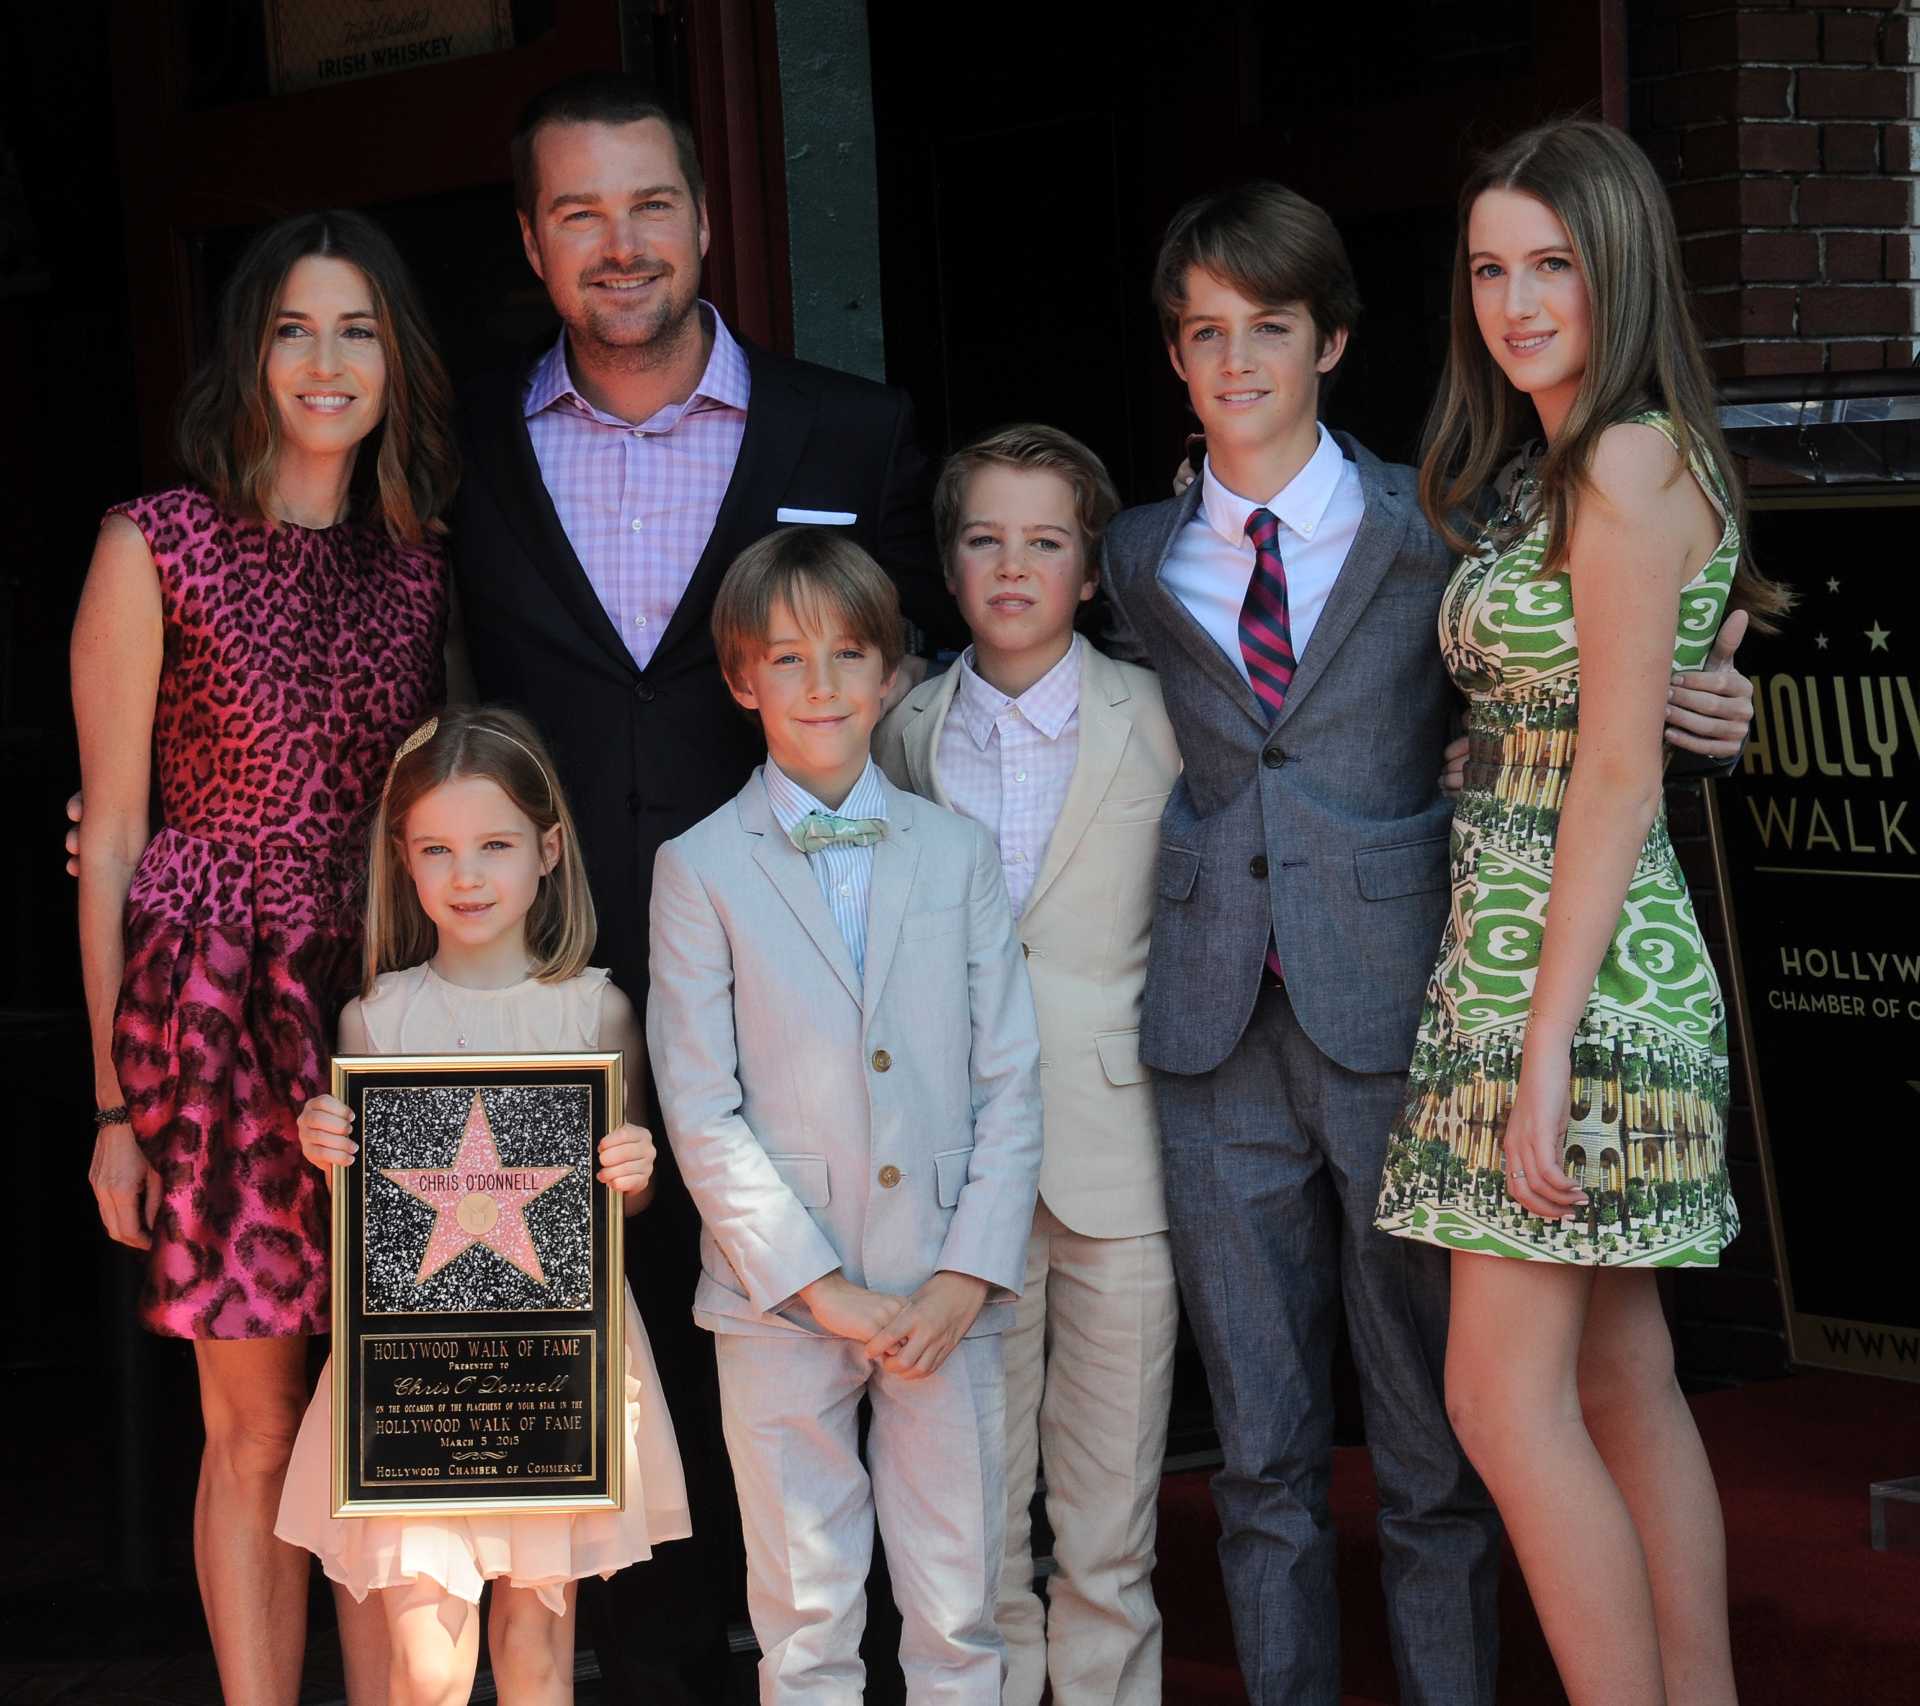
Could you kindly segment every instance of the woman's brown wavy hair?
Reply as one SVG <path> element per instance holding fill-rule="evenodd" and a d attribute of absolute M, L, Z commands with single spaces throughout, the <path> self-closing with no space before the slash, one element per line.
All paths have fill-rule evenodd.
<path fill-rule="evenodd" d="M 278 303 L 292 267 L 310 255 L 338 258 L 356 267 L 367 280 L 387 365 L 383 416 L 355 459 L 352 493 L 356 513 L 379 515 L 394 541 L 416 547 L 429 533 L 441 533 L 458 478 L 458 458 L 449 423 L 452 390 L 408 270 L 390 239 L 373 221 L 354 211 L 332 210 L 291 217 L 261 231 L 248 243 L 222 293 L 214 348 L 190 381 L 180 401 L 175 436 L 177 458 L 185 472 L 231 513 L 265 516 L 280 445 L 281 423 L 265 377 Z"/>
<path fill-rule="evenodd" d="M 1587 366 L 1566 422 L 1539 467 L 1540 496 L 1550 523 L 1543 572 L 1565 562 L 1573 519 L 1602 432 L 1641 411 L 1659 409 L 1673 420 L 1682 458 L 1697 458 L 1721 478 L 1729 512 L 1741 526 L 1743 551 L 1730 594 L 1730 607 L 1747 609 L 1754 628 L 1770 633 L 1791 602 L 1787 589 L 1759 575 L 1745 553 L 1745 507 L 1738 476 L 1718 424 L 1714 385 L 1689 310 L 1676 230 L 1666 192 L 1645 154 L 1622 130 L 1591 120 L 1561 120 L 1531 129 L 1483 157 L 1462 187 L 1451 292 L 1451 328 L 1445 372 L 1425 427 L 1419 492 L 1425 513 L 1458 552 L 1476 544 L 1463 518 L 1474 513 L 1496 474 L 1526 440 L 1539 436 L 1539 422 L 1526 397 L 1512 386 L 1487 350 L 1475 319 L 1468 247 L 1468 220 L 1477 197 L 1491 189 L 1510 189 L 1531 196 L 1551 210 L 1567 230 L 1589 296 L 1591 337 Z"/>

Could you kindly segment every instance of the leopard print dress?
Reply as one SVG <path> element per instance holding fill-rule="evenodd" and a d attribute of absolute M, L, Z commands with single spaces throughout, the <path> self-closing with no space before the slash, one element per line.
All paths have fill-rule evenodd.
<path fill-rule="evenodd" d="M 316 530 L 231 517 L 195 488 L 177 488 L 115 508 L 141 529 L 159 574 L 165 642 L 153 726 L 153 771 L 161 825 L 143 853 L 126 901 L 125 968 L 112 1036 L 115 1062 L 138 1142 L 164 1184 L 139 1314 L 150 1331 L 185 1338 L 250 1338 L 326 1331 L 328 1306 L 324 1183 L 297 1147 L 296 1111 L 324 1088 L 334 1019 L 358 972 L 366 831 L 395 746 L 442 696 L 447 590 L 443 547 L 397 547 L 375 519 Z"/>

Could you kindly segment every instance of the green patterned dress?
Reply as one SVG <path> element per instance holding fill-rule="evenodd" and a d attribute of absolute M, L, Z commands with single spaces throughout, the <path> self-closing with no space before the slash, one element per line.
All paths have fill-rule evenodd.
<path fill-rule="evenodd" d="M 1386 1232 L 1464 1251 L 1595 1266 L 1711 1266 L 1739 1228 L 1725 1168 L 1724 1129 L 1728 1090 L 1725 1009 L 1661 809 L 1637 861 L 1617 928 L 1572 1044 L 1572 1107 L 1563 1163 L 1590 1198 L 1577 1222 L 1551 1222 L 1525 1212 L 1506 1195 L 1502 1137 L 1519 1078 L 1522 1042 L 1543 938 L 1559 812 L 1576 749 L 1580 664 L 1567 574 L 1538 572 L 1548 533 L 1544 515 L 1516 542 L 1486 545 L 1456 568 L 1440 610 L 1440 643 L 1450 675 L 1469 698 L 1470 757 L 1451 832 L 1452 908 L 1423 1008 L 1405 1109 L 1391 1133 L 1376 1222 Z M 1681 593 L 1673 667 L 1700 668 L 1720 624 L 1741 546 L 1730 515 L 1716 551 Z M 1532 484 L 1523 465 L 1510 476 L 1509 509 L 1525 520 Z M 1719 482 L 1696 461 L 1694 472 L 1718 506 Z M 1665 415 L 1636 417 L 1673 437 Z"/>

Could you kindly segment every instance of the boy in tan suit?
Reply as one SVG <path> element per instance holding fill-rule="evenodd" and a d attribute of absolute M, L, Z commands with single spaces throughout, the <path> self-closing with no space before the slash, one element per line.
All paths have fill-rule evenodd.
<path fill-rule="evenodd" d="M 715 1334 L 723 1424 L 742 1514 L 763 1706 L 839 1705 L 862 1697 L 863 1592 L 876 1517 L 888 1545 L 910 1703 L 998 1706 L 1003 1662 L 993 1617 L 1005 1510 L 1001 1335 L 1022 1282 L 1042 1135 L 1034 1012 L 993 845 L 979 826 L 892 787 L 871 763 L 868 745 L 899 656 L 899 607 L 890 581 L 856 544 L 822 528 L 787 528 L 738 557 L 719 589 L 712 618 L 717 652 L 734 698 L 760 717 L 769 757 L 732 802 L 659 850 L 653 885 L 649 1049 L 671 1147 L 704 1225 L 694 1319 Z M 873 1406 L 865 1463 L 857 1450 L 861 1398 Z"/>
<path fill-rule="evenodd" d="M 1099 458 L 1064 432 L 1016 425 L 977 441 L 948 460 L 935 493 L 935 520 L 948 578 L 974 639 L 954 668 L 916 688 L 880 725 L 874 756 L 892 780 L 978 821 L 994 835 L 1029 972 L 1040 1026 L 1045 1147 L 1022 1298 L 1002 1342 L 1007 1382 L 1007 1544 L 997 1621 L 1007 1648 L 1006 1706 L 1036 1706 L 1049 1679 L 1056 1706 L 1150 1706 L 1161 1699 L 1161 1624 L 1151 1591 L 1157 1493 L 1165 1446 L 1177 1312 L 1153 1104 L 1136 1046 L 1161 813 L 1180 766 L 1154 675 L 1107 657 L 1074 633 L 1074 615 L 1095 590 L 1099 535 L 1119 503 Z M 1034 1591 L 1029 1512 L 1038 1462 L 1043 1460 L 1056 1563 L 1045 1613 Z"/>

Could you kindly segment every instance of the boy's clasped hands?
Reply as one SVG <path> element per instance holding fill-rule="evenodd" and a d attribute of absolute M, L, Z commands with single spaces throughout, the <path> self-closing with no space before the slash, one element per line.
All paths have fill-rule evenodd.
<path fill-rule="evenodd" d="M 950 1270 L 937 1271 L 907 1299 L 856 1285 L 838 1269 L 802 1288 L 798 1295 L 824 1330 L 831 1335 L 861 1343 L 868 1360 L 905 1379 L 923 1379 L 937 1372 L 972 1326 L 987 1296 L 987 1281 Z"/>

